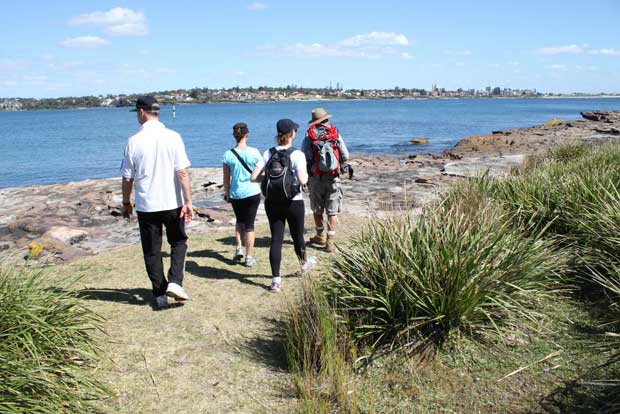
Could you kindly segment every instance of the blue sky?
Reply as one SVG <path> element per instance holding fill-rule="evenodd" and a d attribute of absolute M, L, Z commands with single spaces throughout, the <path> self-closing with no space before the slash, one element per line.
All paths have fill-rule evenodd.
<path fill-rule="evenodd" d="M 0 35 L 3 40 L 0 52 L 0 96 L 42 97 L 139 92 L 191 87 L 274 86 L 294 84 L 313 88 L 341 82 L 346 88 L 390 88 L 395 86 L 430 89 L 433 83 L 446 88 L 483 88 L 488 85 L 516 88 L 534 88 L 544 92 L 620 92 L 620 2 L 613 0 L 462 1 L 364 0 L 350 1 L 218 0 L 206 1 L 60 0 L 55 2 L 23 0 L 1 2 Z"/>

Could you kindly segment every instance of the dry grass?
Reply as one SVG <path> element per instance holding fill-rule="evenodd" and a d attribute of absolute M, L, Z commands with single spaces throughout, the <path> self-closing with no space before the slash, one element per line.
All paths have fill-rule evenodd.
<path fill-rule="evenodd" d="M 231 261 L 233 251 L 231 231 L 191 237 L 186 266 L 185 286 L 191 298 L 185 305 L 161 311 L 154 311 L 151 306 L 150 283 L 145 273 L 140 247 L 136 245 L 82 260 L 55 270 L 58 274 L 75 273 L 84 275 L 80 293 L 91 309 L 108 319 L 106 326 L 109 342 L 105 347 L 110 358 L 99 367 L 98 373 L 116 395 L 108 404 L 117 413 L 203 412 L 208 413 L 286 413 L 294 411 L 297 404 L 292 386 L 292 378 L 286 370 L 286 359 L 281 339 L 281 319 L 287 298 L 293 298 L 299 288 L 301 277 L 292 274 L 298 269 L 291 242 L 285 242 L 283 254 L 283 293 L 274 295 L 267 290 L 271 281 L 268 259 L 268 228 L 259 227 L 255 256 L 259 263 L 252 269 Z M 324 253 L 308 250 L 319 257 Z M 307 222 L 308 232 L 313 228 Z"/>

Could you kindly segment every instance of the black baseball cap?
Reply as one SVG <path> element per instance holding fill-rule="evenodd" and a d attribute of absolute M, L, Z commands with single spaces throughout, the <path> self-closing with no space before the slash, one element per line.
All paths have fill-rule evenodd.
<path fill-rule="evenodd" d="M 137 99 L 135 108 L 129 111 L 132 112 L 137 112 L 140 108 L 147 112 L 157 112 L 161 109 L 158 101 L 154 96 L 150 96 L 142 96 Z"/>
<path fill-rule="evenodd" d="M 283 135 L 288 133 L 299 128 L 299 125 L 293 121 L 289 119 L 280 119 L 277 123 L 276 128 L 277 126 L 277 134 L 279 135 Z"/>
<path fill-rule="evenodd" d="M 249 131 L 247 124 L 243 122 L 239 122 L 234 125 L 233 126 L 233 131 L 237 130 L 238 129 L 244 135 L 250 132 Z"/>

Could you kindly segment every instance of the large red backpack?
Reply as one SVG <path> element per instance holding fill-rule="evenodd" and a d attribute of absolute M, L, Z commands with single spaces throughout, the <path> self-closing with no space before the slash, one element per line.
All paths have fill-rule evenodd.
<path fill-rule="evenodd" d="M 337 141 L 338 141 L 339 135 L 336 127 L 332 125 L 328 126 L 320 124 L 312 124 L 307 132 L 307 136 L 311 140 L 313 152 L 313 168 L 312 173 L 314 176 L 329 175 L 340 175 L 340 170 L 341 156 Z"/>

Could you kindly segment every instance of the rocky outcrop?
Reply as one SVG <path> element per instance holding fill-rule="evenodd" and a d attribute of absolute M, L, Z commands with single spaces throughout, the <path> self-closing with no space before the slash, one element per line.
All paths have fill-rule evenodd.
<path fill-rule="evenodd" d="M 433 200 L 453 182 L 484 173 L 500 175 L 519 165 L 528 154 L 538 153 L 551 146 L 571 142 L 598 142 L 603 139 L 615 139 L 620 129 L 620 111 L 584 112 L 584 120 L 566 122 L 558 119 L 544 125 L 521 129 L 495 131 L 491 134 L 464 138 L 454 148 L 439 154 L 414 154 L 403 157 L 377 156 L 356 156 L 350 162 L 355 172 L 352 179 L 342 178 L 344 198 L 343 211 L 358 216 L 374 216 L 396 211 L 408 210 L 419 211 L 426 204 Z M 121 217 L 121 204 L 120 179 L 85 181 L 63 184 L 0 189 L 0 255 L 15 254 L 52 262 L 66 261 L 84 255 L 94 254 L 139 241 L 138 227 L 135 217 L 128 221 Z M 205 232 L 220 228 L 232 229 L 234 217 L 230 204 L 225 203 L 222 196 L 222 173 L 220 168 L 198 168 L 191 171 L 193 195 L 196 218 L 188 227 L 189 234 Z M 265 224 L 266 220 L 262 203 L 256 220 Z"/>
<path fill-rule="evenodd" d="M 542 125 L 519 129 L 496 131 L 488 135 L 466 137 L 457 143 L 455 147 L 449 150 L 450 153 L 455 154 L 475 156 L 500 156 L 508 154 L 530 154 L 555 145 L 576 142 L 589 142 L 593 139 L 600 139 L 615 135 L 620 127 L 620 111 L 600 111 L 596 112 L 582 112 L 583 120 L 565 121 L 558 118 L 549 121 Z"/>

